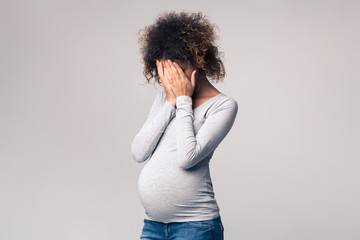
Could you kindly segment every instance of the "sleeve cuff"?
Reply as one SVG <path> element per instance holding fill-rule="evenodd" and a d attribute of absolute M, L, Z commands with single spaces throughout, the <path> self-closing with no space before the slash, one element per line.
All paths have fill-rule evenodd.
<path fill-rule="evenodd" d="M 189 96 L 186 95 L 176 96 L 176 101 L 177 111 L 181 110 L 182 109 L 186 111 L 187 112 L 192 115 L 193 114 L 192 105 L 192 98 Z"/>
<path fill-rule="evenodd" d="M 165 101 L 164 105 L 168 112 L 169 110 L 170 112 L 170 116 L 171 120 L 175 115 L 176 111 L 176 109 L 171 103 L 166 100 Z"/>
<path fill-rule="evenodd" d="M 180 95 L 182 96 L 177 96 L 176 99 L 176 103 L 177 107 L 182 106 L 186 106 L 191 105 L 192 107 L 192 98 L 190 96 L 184 95 Z"/>

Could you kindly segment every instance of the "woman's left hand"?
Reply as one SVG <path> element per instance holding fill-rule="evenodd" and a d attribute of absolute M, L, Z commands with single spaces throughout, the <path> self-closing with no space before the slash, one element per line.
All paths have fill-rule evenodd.
<path fill-rule="evenodd" d="M 179 96 L 185 95 L 191 97 L 194 91 L 195 85 L 195 76 L 196 70 L 193 71 L 191 75 L 191 80 L 188 79 L 188 78 L 177 63 L 170 60 L 166 60 L 165 63 L 166 68 L 164 68 L 164 73 L 170 86 L 171 87 L 173 92 L 176 97 Z"/>

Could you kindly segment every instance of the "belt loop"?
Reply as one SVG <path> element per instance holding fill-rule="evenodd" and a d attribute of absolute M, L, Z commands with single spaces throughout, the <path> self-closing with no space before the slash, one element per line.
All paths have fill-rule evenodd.
<path fill-rule="evenodd" d="M 169 223 L 164 223 L 164 232 L 167 240 L 168 238 L 169 240 Z"/>

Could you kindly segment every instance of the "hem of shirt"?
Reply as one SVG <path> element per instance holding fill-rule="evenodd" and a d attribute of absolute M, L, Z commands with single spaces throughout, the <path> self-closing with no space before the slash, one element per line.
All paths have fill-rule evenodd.
<path fill-rule="evenodd" d="M 219 211 L 217 213 L 211 216 L 212 217 L 206 216 L 207 217 L 201 216 L 192 217 L 178 218 L 158 219 L 151 218 L 149 215 L 145 214 L 145 217 L 143 217 L 147 220 L 158 222 L 166 224 L 171 223 L 181 222 L 198 221 L 204 221 L 213 220 L 221 216 Z"/>

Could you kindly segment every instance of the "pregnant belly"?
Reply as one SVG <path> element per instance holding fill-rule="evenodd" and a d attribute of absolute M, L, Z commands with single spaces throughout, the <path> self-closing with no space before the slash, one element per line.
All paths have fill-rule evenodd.
<path fill-rule="evenodd" d="M 143 168 L 138 179 L 138 191 L 141 202 L 147 213 L 154 218 L 160 219 L 165 216 L 175 215 L 180 212 L 183 207 L 192 206 L 203 196 L 198 194 L 204 183 L 204 169 L 184 170 L 180 168 L 174 163 L 170 161 L 165 163 L 151 159 Z"/>

